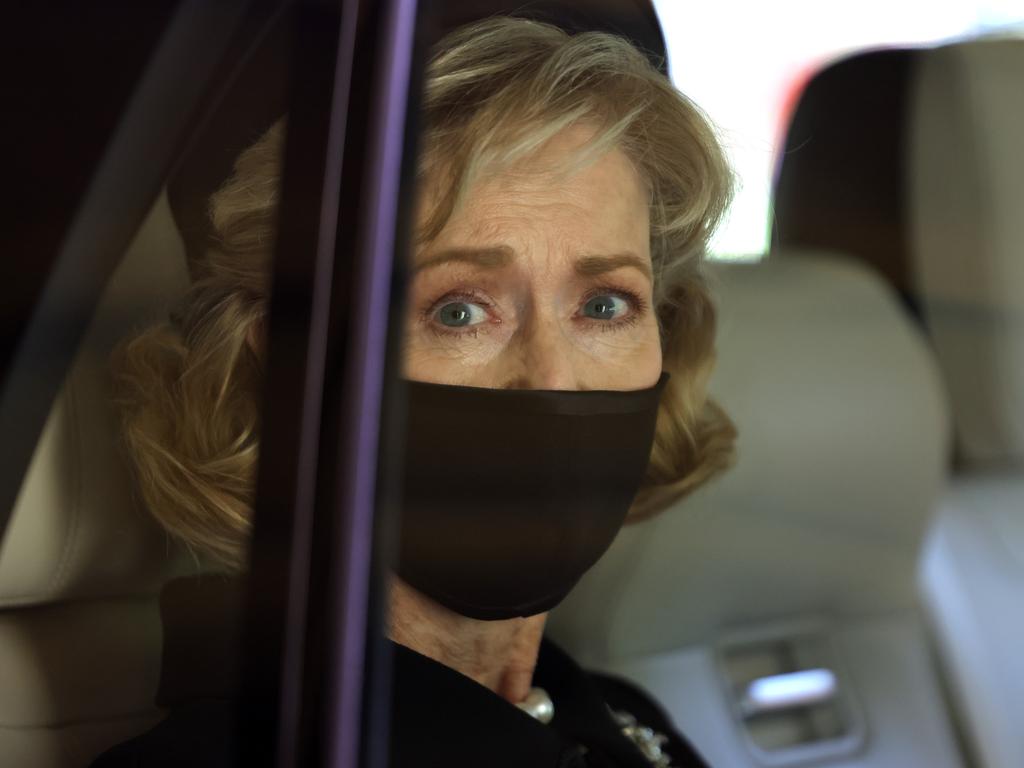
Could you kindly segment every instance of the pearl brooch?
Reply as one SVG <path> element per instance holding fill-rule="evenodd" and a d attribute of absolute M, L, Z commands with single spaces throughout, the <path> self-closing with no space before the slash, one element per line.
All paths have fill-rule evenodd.
<path fill-rule="evenodd" d="M 533 687 L 523 701 L 515 705 L 524 712 L 540 722 L 544 724 L 550 723 L 554 715 L 554 706 L 550 697 L 544 689 L 537 687 Z"/>

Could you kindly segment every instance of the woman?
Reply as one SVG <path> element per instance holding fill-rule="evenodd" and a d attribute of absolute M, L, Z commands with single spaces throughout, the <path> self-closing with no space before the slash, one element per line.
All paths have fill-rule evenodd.
<path fill-rule="evenodd" d="M 410 384 L 410 419 L 400 554 L 391 584 L 388 635 L 395 644 L 395 686 L 391 749 L 393 765 L 679 766 L 703 764 L 654 703 L 627 683 L 585 673 L 542 636 L 545 616 L 610 543 L 628 511 L 634 521 L 658 512 L 728 464 L 734 432 L 704 391 L 713 358 L 714 312 L 700 268 L 707 241 L 728 200 L 731 180 L 721 152 L 704 117 L 629 42 L 600 32 L 570 36 L 553 26 L 499 17 L 459 29 L 439 43 L 427 74 L 416 242 L 405 326 L 404 373 Z M 215 239 L 173 325 L 150 330 L 126 346 L 119 359 L 126 438 L 147 505 L 171 534 L 231 572 L 243 569 L 258 440 L 256 420 L 267 284 L 284 120 L 238 157 L 233 174 L 211 198 L 209 208 Z M 163 596 L 166 642 L 161 698 L 172 714 L 152 732 L 109 752 L 97 765 L 222 765 L 229 753 L 228 690 L 217 690 L 219 662 L 195 658 L 220 642 L 210 637 L 185 639 L 179 614 L 212 601 L 211 616 L 229 609 L 231 587 L 207 579 L 202 585 L 172 583 Z"/>

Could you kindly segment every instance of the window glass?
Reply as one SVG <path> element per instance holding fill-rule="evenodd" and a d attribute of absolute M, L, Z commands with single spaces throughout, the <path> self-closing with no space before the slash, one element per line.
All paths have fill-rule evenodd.
<path fill-rule="evenodd" d="M 871 0 L 854 3 L 823 3 L 812 0 L 782 0 L 770 3 L 725 2 L 692 4 L 668 0 L 656 0 L 669 54 L 671 76 L 678 87 L 706 110 L 719 129 L 740 183 L 729 214 L 711 245 L 714 256 L 724 259 L 759 258 L 767 249 L 771 226 L 770 200 L 776 149 L 782 141 L 791 111 L 805 82 L 830 61 L 869 47 L 929 44 L 996 32 L 1024 35 L 1024 6 L 1014 0 L 955 0 L 951 2 Z"/>

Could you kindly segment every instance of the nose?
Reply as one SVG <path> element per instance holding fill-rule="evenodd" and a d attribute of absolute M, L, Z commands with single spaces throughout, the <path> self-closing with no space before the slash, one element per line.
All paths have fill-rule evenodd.
<path fill-rule="evenodd" d="M 513 357 L 505 387 L 511 389 L 567 390 L 583 389 L 573 363 L 574 358 L 571 342 L 555 320 L 538 320 L 520 329 L 511 352 Z"/>

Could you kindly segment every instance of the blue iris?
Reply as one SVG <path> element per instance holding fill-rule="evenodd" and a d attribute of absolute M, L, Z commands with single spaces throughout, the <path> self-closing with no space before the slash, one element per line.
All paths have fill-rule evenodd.
<path fill-rule="evenodd" d="M 454 327 L 459 327 L 469 325 L 472 319 L 472 313 L 470 305 L 464 302 L 455 302 L 444 305 L 438 312 L 438 318 L 441 323 L 447 326 Z"/>
<path fill-rule="evenodd" d="M 619 310 L 618 304 L 623 301 L 616 297 L 608 295 L 599 295 L 593 297 L 586 302 L 583 309 L 584 315 L 596 319 L 607 320 L 614 319 Z"/>

